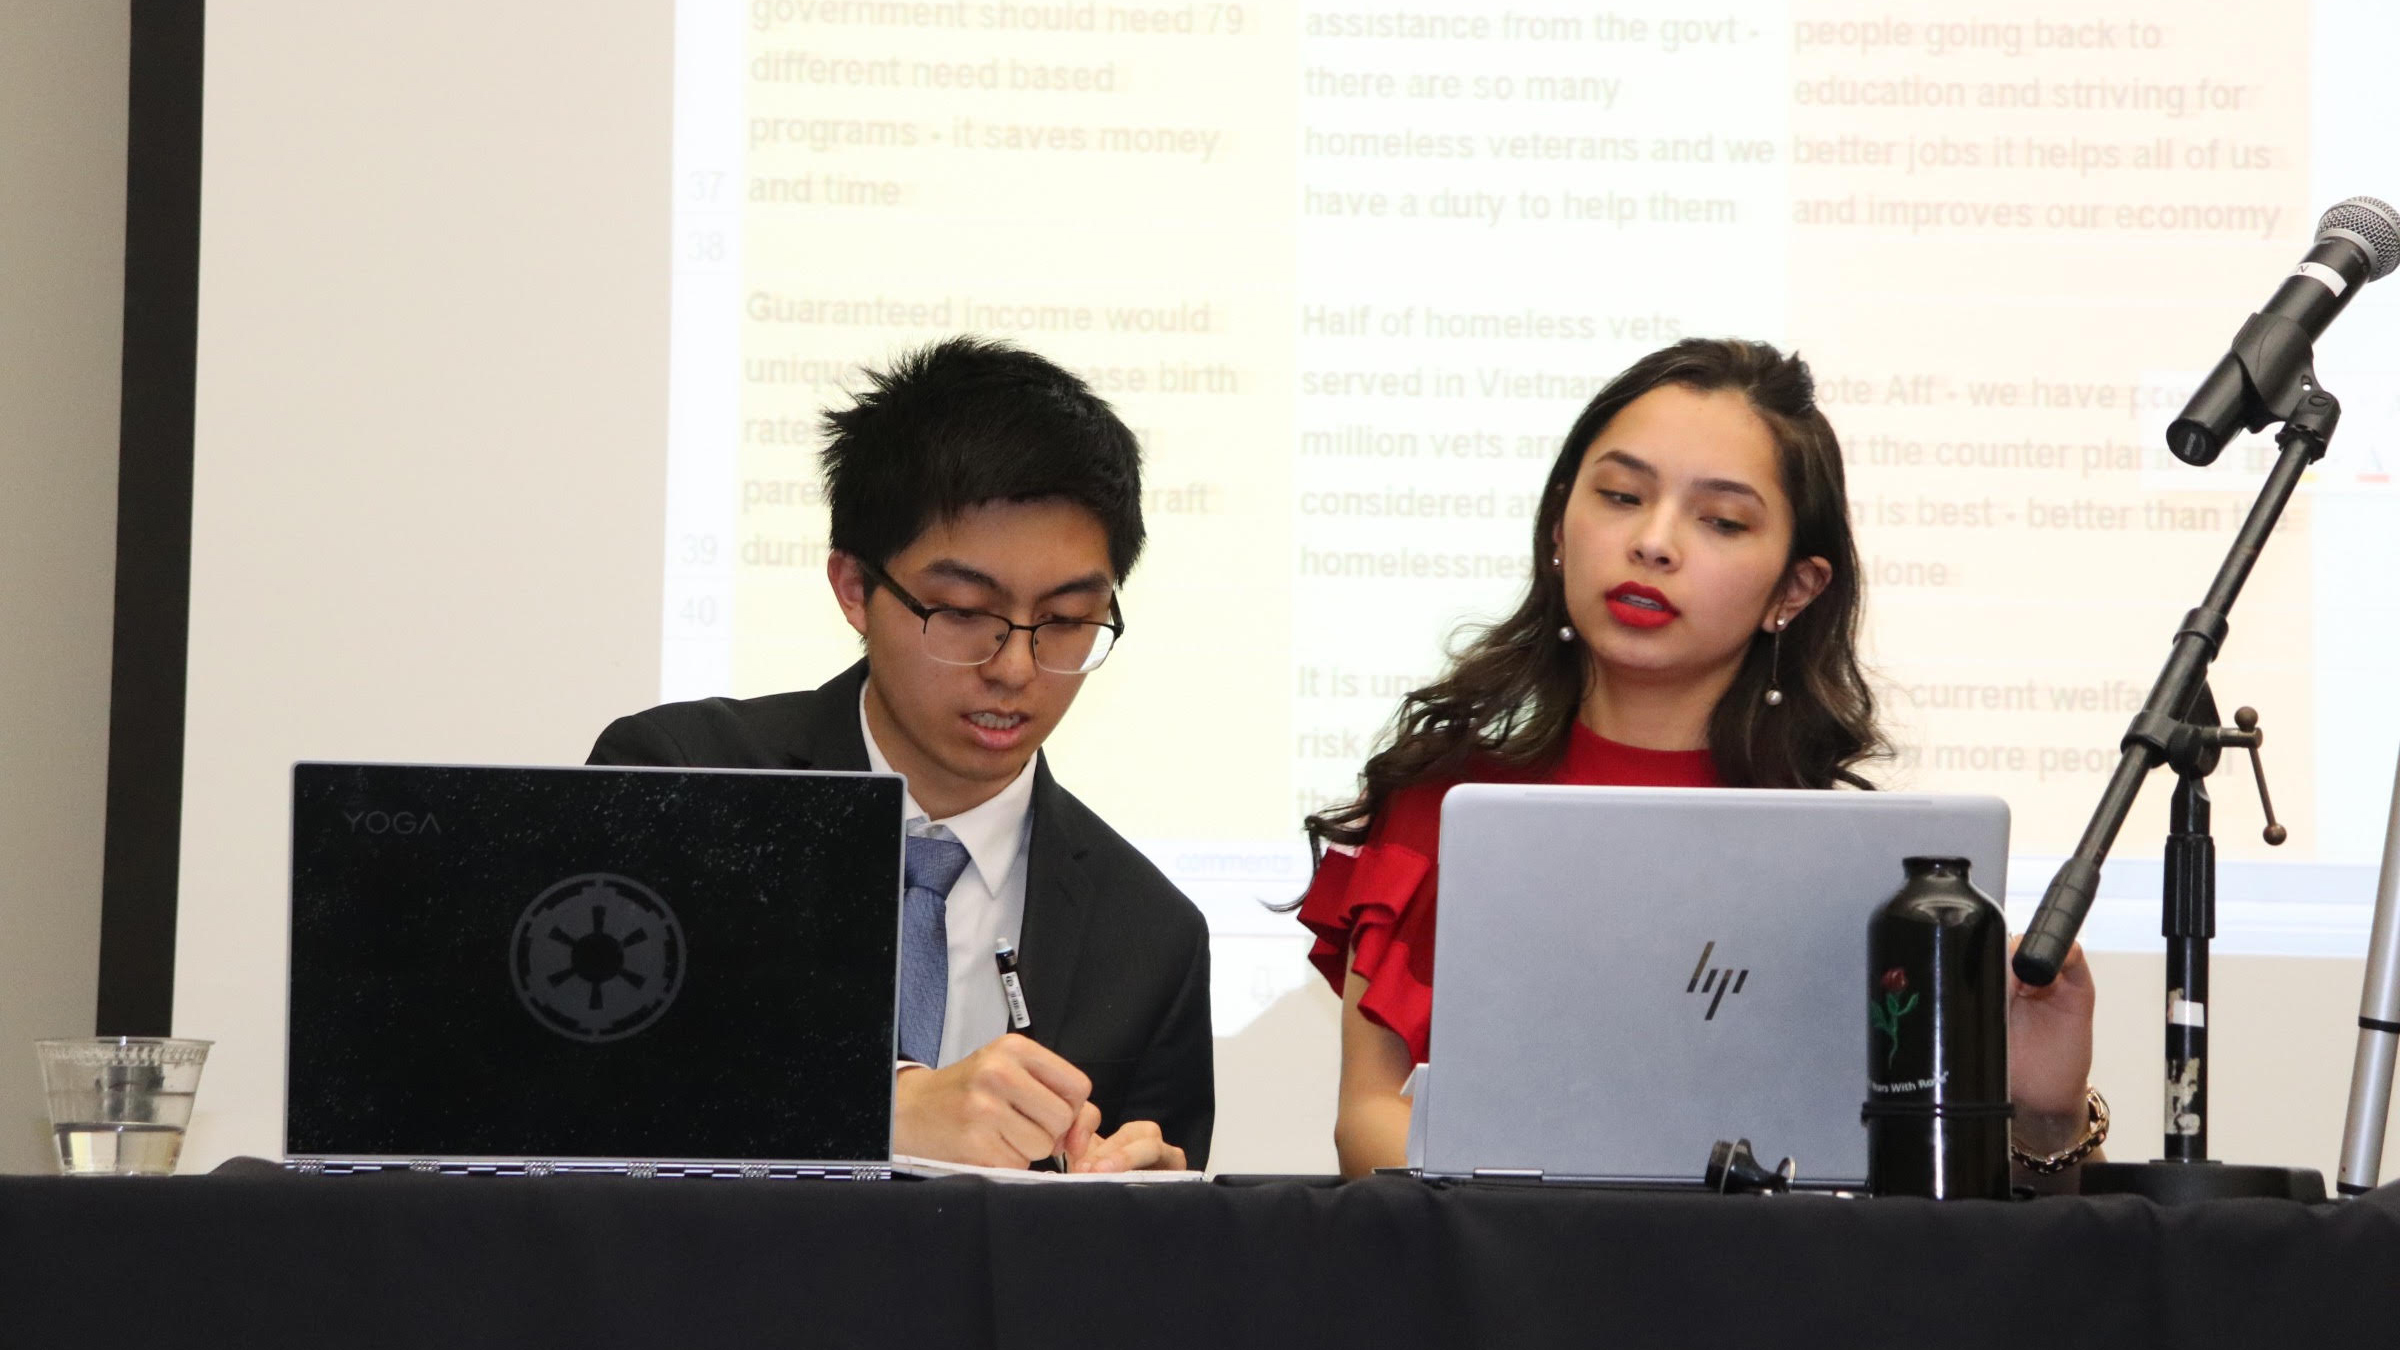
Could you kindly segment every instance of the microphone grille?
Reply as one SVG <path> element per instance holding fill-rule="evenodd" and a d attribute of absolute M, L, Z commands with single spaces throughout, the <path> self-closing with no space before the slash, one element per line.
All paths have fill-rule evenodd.
<path fill-rule="evenodd" d="M 2370 280 L 2381 279 L 2400 267 L 2400 215 L 2387 203 L 2373 197 L 2359 196 L 2342 201 L 2329 209 L 2318 222 L 2319 235 L 2337 230 L 2355 239 L 2365 247 L 2371 262 Z"/>

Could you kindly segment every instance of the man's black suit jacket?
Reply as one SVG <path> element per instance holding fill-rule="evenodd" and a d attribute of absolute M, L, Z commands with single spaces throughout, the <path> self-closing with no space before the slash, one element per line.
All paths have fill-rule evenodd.
<path fill-rule="evenodd" d="M 1140 853 L 1054 780 L 1045 762 L 1036 761 L 1020 959 L 1035 1038 L 1088 1074 L 1105 1133 L 1133 1119 L 1155 1121 L 1167 1142 L 1182 1147 L 1192 1168 L 1206 1166 L 1214 1115 L 1208 933 L 1198 909 Z M 868 668 L 863 661 L 819 689 L 737 701 L 719 698 L 666 705 L 616 720 L 600 734 L 590 764 L 866 771 L 870 766 L 860 726 L 860 699 Z"/>

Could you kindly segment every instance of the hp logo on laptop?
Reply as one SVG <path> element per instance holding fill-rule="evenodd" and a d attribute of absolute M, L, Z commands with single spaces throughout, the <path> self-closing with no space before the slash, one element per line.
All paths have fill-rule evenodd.
<path fill-rule="evenodd" d="M 1711 996 L 1704 1020 L 1713 1020 L 1726 995 L 1730 993 L 1738 994 L 1746 983 L 1748 969 L 1717 968 L 1709 966 L 1714 946 L 1713 939 L 1705 945 L 1687 985 L 1687 994 L 1697 993 Z"/>
<path fill-rule="evenodd" d="M 665 1013 L 679 990 L 685 971 L 685 937 L 671 909 L 656 892 L 630 877 L 595 872 L 569 877 L 547 888 L 524 910 L 511 939 L 509 965 L 516 993 L 537 1022 L 563 1036 L 591 1044 L 618 1040 L 645 1030 Z"/>

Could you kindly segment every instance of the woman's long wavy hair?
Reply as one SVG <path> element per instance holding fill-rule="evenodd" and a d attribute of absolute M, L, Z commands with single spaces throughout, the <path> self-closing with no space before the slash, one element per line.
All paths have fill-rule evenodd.
<path fill-rule="evenodd" d="M 1531 532 L 1532 581 L 1514 612 L 1492 625 L 1467 629 L 1444 677 L 1405 695 L 1384 748 L 1367 760 L 1356 801 L 1305 818 L 1313 851 L 1326 843 L 1360 844 L 1391 794 L 1427 778 L 1461 772 L 1471 758 L 1537 771 L 1562 758 L 1589 679 L 1586 646 L 1556 637 L 1569 621 L 1562 575 L 1539 564 L 1550 552 L 1587 450 L 1615 415 L 1643 393 L 1668 384 L 1703 393 L 1738 389 L 1768 428 L 1777 447 L 1781 484 L 1794 514 L 1791 560 L 1822 556 L 1832 567 L 1826 588 L 1785 629 L 1779 679 L 1770 635 L 1754 634 L 1732 685 L 1711 713 L 1707 737 L 1719 779 L 1728 786 L 1793 788 L 1872 787 L 1854 766 L 1886 752 L 1855 646 L 1861 606 L 1860 565 L 1848 517 L 1843 462 L 1835 432 L 1815 404 L 1812 378 L 1804 361 L 1758 341 L 1688 339 L 1639 360 L 1596 394 L 1569 432 L 1552 467 Z M 1779 683 L 1782 704 L 1768 708 L 1764 692 Z"/>

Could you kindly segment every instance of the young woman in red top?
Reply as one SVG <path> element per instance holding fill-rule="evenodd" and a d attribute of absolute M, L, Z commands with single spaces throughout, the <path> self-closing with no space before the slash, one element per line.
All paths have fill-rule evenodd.
<path fill-rule="evenodd" d="M 1325 849 L 1299 915 L 1318 938 L 1310 957 L 1344 998 L 1337 1145 L 1345 1175 L 1402 1164 L 1410 1103 L 1399 1092 L 1413 1064 L 1428 1058 L 1440 800 L 1450 786 L 1469 780 L 1648 786 L 1869 787 L 1855 767 L 1884 749 L 1856 651 L 1860 569 L 1847 514 L 1841 453 L 1804 363 L 1761 343 L 1688 340 L 1644 358 L 1603 389 L 1579 417 L 1552 467 L 1535 522 L 1533 580 L 1515 613 L 1476 634 L 1440 680 L 1404 698 L 1390 744 L 1366 762 L 1357 801 L 1307 819 L 1312 843 Z M 2080 951 L 2048 989 L 2011 988 L 2011 1062 L 2019 1144 L 2034 1154 L 2059 1154 L 2084 1136 L 2093 992 Z"/>

